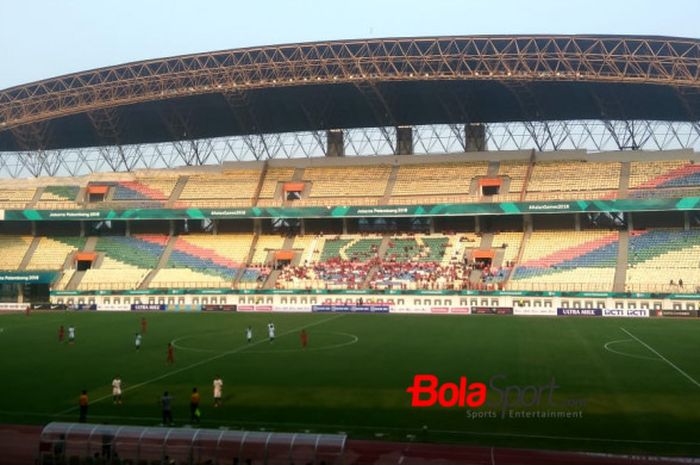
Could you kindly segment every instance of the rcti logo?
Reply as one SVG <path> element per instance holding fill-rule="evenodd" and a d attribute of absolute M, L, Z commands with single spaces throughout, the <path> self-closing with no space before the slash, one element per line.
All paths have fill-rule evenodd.
<path fill-rule="evenodd" d="M 471 408 L 475 408 L 479 407 L 485 403 L 487 391 L 484 383 L 476 382 L 469 384 L 464 376 L 460 377 L 458 383 L 444 383 L 438 388 L 438 378 L 430 374 L 420 374 L 414 376 L 414 380 L 413 385 L 408 387 L 406 391 L 412 394 L 411 407 L 430 407 L 438 403 L 443 407 L 467 406 Z"/>

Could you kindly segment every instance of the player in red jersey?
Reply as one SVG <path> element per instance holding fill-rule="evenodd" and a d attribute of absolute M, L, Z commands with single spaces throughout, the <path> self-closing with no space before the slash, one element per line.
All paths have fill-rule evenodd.
<path fill-rule="evenodd" d="M 308 335 L 304 328 L 301 332 L 300 335 L 300 339 L 303 350 L 304 349 L 307 347 L 308 341 Z"/>
<path fill-rule="evenodd" d="M 173 364 L 174 362 L 174 348 L 171 342 L 168 343 L 167 352 L 167 358 L 166 362 L 169 364 Z"/>
<path fill-rule="evenodd" d="M 146 334 L 147 330 L 147 325 L 148 327 L 147 321 L 145 317 L 142 317 L 141 322 L 141 334 Z"/>
<path fill-rule="evenodd" d="M 64 339 L 65 332 L 64 327 L 63 325 L 60 325 L 58 333 L 58 339 L 59 343 L 62 343 Z"/>

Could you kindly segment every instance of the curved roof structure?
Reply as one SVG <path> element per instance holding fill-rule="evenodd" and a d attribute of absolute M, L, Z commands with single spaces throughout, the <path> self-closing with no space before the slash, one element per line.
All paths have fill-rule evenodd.
<path fill-rule="evenodd" d="M 621 36 L 476 36 L 358 40 L 297 44 L 231 50 L 137 62 L 67 75 L 0 91 L 0 152 L 130 144 L 237 135 L 344 128 L 446 123 L 566 120 L 572 119 L 700 121 L 700 39 Z"/>

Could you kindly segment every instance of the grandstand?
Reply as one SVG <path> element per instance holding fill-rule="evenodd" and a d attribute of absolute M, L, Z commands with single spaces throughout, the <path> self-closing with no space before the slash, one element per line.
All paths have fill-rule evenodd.
<path fill-rule="evenodd" d="M 439 289 L 462 290 L 477 289 L 531 291 L 679 292 L 678 279 L 684 280 L 686 290 L 699 287 L 692 264 L 693 251 L 681 249 L 640 261 L 639 240 L 659 234 L 631 228 L 598 214 L 594 219 L 587 212 L 541 216 L 535 225 L 526 217 L 490 216 L 468 224 L 446 218 L 427 219 L 417 232 L 403 218 L 398 233 L 371 229 L 356 219 L 325 220 L 327 231 L 354 230 L 329 235 L 310 218 L 279 226 L 262 219 L 260 226 L 226 217 L 231 213 L 247 215 L 247 208 L 283 208 L 290 213 L 317 205 L 350 205 L 370 199 L 375 206 L 439 205 L 445 201 L 474 206 L 475 211 L 500 205 L 497 201 L 541 202 L 530 198 L 564 201 L 583 198 L 605 202 L 646 201 L 643 192 L 700 188 L 700 177 L 694 177 L 694 153 L 676 160 L 661 152 L 635 159 L 626 154 L 608 153 L 593 162 L 582 161 L 577 153 L 488 154 L 487 162 L 465 162 L 461 155 L 361 160 L 325 160 L 321 167 L 305 161 L 246 164 L 246 169 L 209 168 L 207 174 L 189 169 L 158 173 L 134 172 L 129 179 L 99 175 L 84 177 L 77 184 L 55 185 L 51 181 L 24 189 L 21 181 L 4 181 L 0 187 L 4 199 L 28 199 L 17 212 L 34 211 L 37 217 L 56 211 L 93 209 L 98 217 L 121 211 L 152 211 L 150 223 L 118 222 L 105 237 L 94 222 L 86 222 L 77 231 L 68 219 L 57 224 L 67 235 L 53 236 L 47 232 L 7 234 L 3 268 L 7 270 L 58 271 L 54 290 L 106 290 L 227 288 L 232 289 Z M 676 231 L 689 241 L 693 234 L 695 218 L 681 212 L 673 219 L 669 216 L 650 225 Z M 214 221 L 198 218 L 167 219 L 170 211 L 188 214 L 189 208 L 206 206 L 210 208 L 243 208 L 238 212 L 223 211 Z M 109 186 L 104 200 L 81 201 L 81 192 L 94 185 Z M 96 253 L 89 269 L 75 275 L 74 253 Z M 291 201 L 282 197 L 286 185 L 302 179 L 302 197 Z M 480 191 L 481 179 L 500 179 L 499 190 L 491 199 Z M 665 280 L 651 270 L 677 270 L 678 276 Z M 617 248 L 624 228 L 624 251 Z M 220 222 L 230 231 L 216 231 Z M 127 228 L 144 233 L 128 234 Z M 8 208 L 6 218 L 15 214 Z"/>

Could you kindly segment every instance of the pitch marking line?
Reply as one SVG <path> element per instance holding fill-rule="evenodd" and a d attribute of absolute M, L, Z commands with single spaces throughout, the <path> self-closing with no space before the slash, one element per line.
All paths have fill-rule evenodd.
<path fill-rule="evenodd" d="M 269 341 L 266 339 L 260 339 L 259 341 L 244 345 L 232 350 L 220 353 L 178 369 L 166 373 L 139 383 L 126 387 L 122 392 L 132 391 L 144 386 L 182 372 L 208 363 L 232 354 L 246 350 L 246 349 Z M 303 325 L 280 334 L 280 337 L 300 331 L 302 329 L 319 325 L 342 317 L 342 314 L 309 324 Z M 60 416 L 75 411 L 79 407 L 72 407 L 54 414 L 54 416 Z M 90 402 L 93 404 L 112 398 L 112 393 L 98 398 Z"/>
<path fill-rule="evenodd" d="M 619 328 L 659 357 L 660 359 L 664 361 L 699 388 L 700 388 L 700 383 L 672 362 L 662 355 L 652 347 L 640 339 L 624 328 Z"/>
<path fill-rule="evenodd" d="M 634 339 L 622 339 L 610 341 L 604 344 L 604 349 L 612 353 L 623 356 L 633 358 L 639 359 L 646 360 L 660 361 L 657 357 L 650 357 L 641 355 L 631 354 L 615 350 L 610 347 L 615 344 L 627 342 L 634 342 Z"/>

